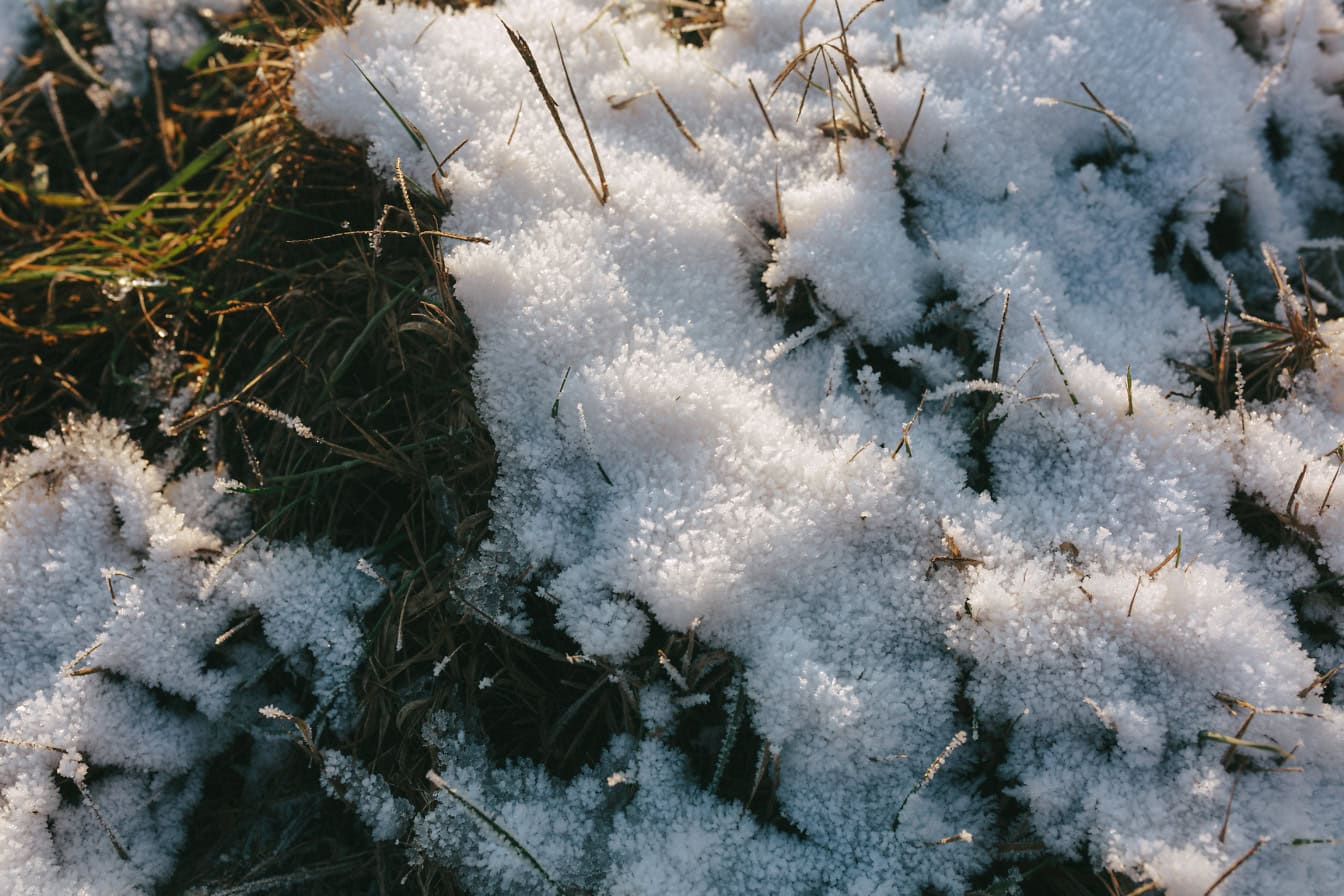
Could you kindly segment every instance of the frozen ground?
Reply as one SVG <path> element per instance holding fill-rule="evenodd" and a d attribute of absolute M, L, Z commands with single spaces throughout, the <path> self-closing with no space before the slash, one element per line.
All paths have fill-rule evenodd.
<path fill-rule="evenodd" d="M 1324 891 L 1344 878 L 1344 857 L 1329 841 L 1344 832 L 1344 731 L 1312 680 L 1340 660 L 1334 609 L 1317 608 L 1328 634 L 1305 637 L 1289 597 L 1323 576 L 1344 573 L 1344 504 L 1327 494 L 1339 463 L 1344 338 L 1326 325 L 1315 371 L 1277 372 L 1221 417 L 1199 405 L 1188 364 L 1206 364 L 1231 273 L 1231 312 L 1305 314 L 1302 296 L 1277 291 L 1261 250 L 1321 261 L 1335 249 L 1310 230 L 1313 214 L 1344 199 L 1328 170 L 1344 129 L 1344 20 L 1331 3 L 884 2 L 863 10 L 818 5 L 799 27 L 805 3 L 732 0 L 704 49 L 678 44 L 654 5 L 519 1 L 461 15 L 370 5 L 305 53 L 295 96 L 312 126 L 368 144 L 373 165 L 426 186 L 437 176 L 454 203 L 444 229 L 489 237 L 489 245 L 453 243 L 448 264 L 480 340 L 476 387 L 500 455 L 494 558 L 547 570 L 543 592 L 582 651 L 618 662 L 638 651 L 652 623 L 698 635 L 742 658 L 752 725 L 779 755 L 782 810 L 799 835 L 765 830 L 700 790 L 657 736 L 613 746 L 608 760 L 631 793 L 602 796 L 610 767 L 562 785 L 523 765 L 492 772 L 448 721 L 428 734 L 455 794 L 417 822 L 418 843 L 503 893 L 526 877 L 609 892 L 763 892 L 914 893 L 927 884 L 959 893 L 1004 837 L 991 793 L 1002 788 L 1027 808 L 1034 834 L 1053 850 L 1197 895 L 1265 837 L 1221 892 Z M 1264 547 L 1228 513 L 1236 495 L 1279 511 L 1313 546 Z M 584 169 L 575 163 L 505 22 L 529 45 Z M 925 788 L 926 768 L 962 730 L 970 738 Z M 1317 276 L 1313 296 L 1328 317 L 1340 284 Z M 559 45 L 592 136 L 591 152 L 560 66 Z M 471 141 L 436 174 L 434 159 L 465 138 Z M 498 612 L 522 626 L 521 607 L 504 602 Z M 1277 751 L 1217 741 L 1238 734 Z M 491 813 L 512 843 L 466 805 Z"/>

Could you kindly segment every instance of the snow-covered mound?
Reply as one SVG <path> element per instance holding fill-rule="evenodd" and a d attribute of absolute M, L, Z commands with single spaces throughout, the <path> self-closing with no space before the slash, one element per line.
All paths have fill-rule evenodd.
<path fill-rule="evenodd" d="M 1171 894 L 1202 893 L 1255 846 L 1219 893 L 1326 892 L 1344 878 L 1344 855 L 1327 841 L 1344 831 L 1344 728 L 1314 680 L 1338 660 L 1339 608 L 1319 607 L 1308 639 L 1289 599 L 1322 575 L 1344 573 L 1344 498 L 1329 495 L 1344 433 L 1344 337 L 1327 324 L 1312 368 L 1277 370 L 1221 417 L 1197 404 L 1188 365 L 1206 363 L 1232 272 L 1231 310 L 1304 307 L 1266 271 L 1260 245 L 1319 254 L 1338 248 L 1309 232 L 1313 212 L 1344 201 L 1329 160 L 1344 135 L 1344 18 L 1330 2 L 894 2 L 829 6 L 803 3 L 732 0 L 703 48 L 682 45 L 662 27 L 661 5 L 517 1 L 463 14 L 364 4 L 347 30 L 328 32 L 304 54 L 295 99 L 313 127 L 367 143 L 374 166 L 452 196 L 445 230 L 488 236 L 490 243 L 451 243 L 448 264 L 480 341 L 475 383 L 499 453 L 493 555 L 544 571 L 560 624 L 586 652 L 618 663 L 638 652 L 653 620 L 731 650 L 743 661 L 753 727 L 779 755 L 781 809 L 800 836 L 765 829 L 694 787 L 675 752 L 655 739 L 612 749 L 634 798 L 603 797 L 605 769 L 564 786 L 523 765 L 491 771 L 442 726 L 431 735 L 449 790 L 416 827 L 422 849 L 479 874 L 481 891 L 513 892 L 523 878 L 614 893 L 707 892 L 961 893 L 1005 838 L 995 790 L 1016 798 L 1045 848 L 1160 883 Z M 1309 545 L 1267 548 L 1229 513 L 1234 500 L 1272 507 Z M 968 731 L 930 784 L 925 770 Z M 470 141 L 437 173 L 436 159 L 465 138 Z M 1318 276 L 1314 298 L 1337 301 Z"/>
<path fill-rule="evenodd" d="M 258 709 L 277 696 L 259 687 L 256 679 L 281 657 L 308 677 L 331 722 L 347 725 L 353 715 L 348 683 L 363 650 L 357 616 L 379 596 L 381 587 L 356 569 L 357 557 L 329 549 L 247 540 L 244 499 L 214 491 L 212 473 L 191 474 L 170 483 L 109 420 L 70 422 L 0 468 L 0 820 L 0 888 L 16 896 L 148 892 L 171 873 L 188 815 L 198 800 L 206 762 L 247 726 L 261 722 Z M 216 650 L 216 638 L 258 611 L 268 646 L 240 636 Z"/>

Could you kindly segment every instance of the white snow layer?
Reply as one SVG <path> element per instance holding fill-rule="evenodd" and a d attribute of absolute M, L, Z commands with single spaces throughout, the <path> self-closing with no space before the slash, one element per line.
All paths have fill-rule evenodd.
<path fill-rule="evenodd" d="M 333 550 L 264 542 L 226 543 L 216 531 L 237 521 L 239 497 L 211 491 L 212 474 L 200 472 L 169 482 L 110 421 L 95 418 L 69 424 L 0 466 L 0 820 L 0 875 L 4 892 L 17 895 L 145 893 L 170 874 L 209 759 L 259 718 L 257 709 L 277 696 L 257 687 L 256 678 L 280 656 L 315 682 L 313 688 L 333 724 L 348 724 L 352 717 L 348 684 L 363 647 L 356 617 L 380 595 L 380 586 L 356 570 L 357 557 Z M 254 611 L 259 612 L 269 649 L 240 636 L 206 664 L 217 637 Z"/>
<path fill-rule="evenodd" d="M 637 795 L 603 803 L 598 770 L 565 786 L 524 765 L 496 771 L 455 757 L 450 735 L 433 736 L 444 777 L 495 823 L 446 795 L 417 824 L 418 840 L 489 892 L 514 893 L 524 879 L 624 893 L 917 893 L 926 885 L 961 893 L 1004 835 L 987 792 L 1006 787 L 1048 849 L 1161 883 L 1172 896 L 1203 893 L 1235 859 L 1268 838 L 1221 886 L 1220 893 L 1329 892 L 1344 878 L 1344 852 L 1322 841 L 1344 835 L 1344 728 L 1312 681 L 1342 655 L 1300 632 L 1288 597 L 1320 575 L 1303 549 L 1263 547 L 1228 514 L 1237 490 L 1279 510 L 1294 497 L 1332 575 L 1344 574 L 1344 496 L 1326 500 L 1344 431 L 1344 332 L 1325 327 L 1329 347 L 1278 402 L 1219 417 L 1197 406 L 1183 363 L 1207 358 L 1205 320 L 1219 321 L 1227 272 L 1238 273 L 1232 309 L 1274 290 L 1256 246 L 1307 253 L 1311 212 L 1344 201 L 1327 155 L 1344 133 L 1344 19 L 1330 2 L 895 2 L 869 7 L 841 39 L 833 8 L 819 3 L 798 32 L 803 1 L 727 0 L 725 23 L 703 49 L 681 46 L 661 28 L 659 5 L 518 0 L 463 14 L 368 4 L 305 51 L 294 96 L 312 126 L 368 144 L 372 165 L 430 187 L 437 157 L 467 138 L 440 178 L 453 202 L 444 229 L 487 236 L 490 244 L 448 243 L 454 285 L 479 338 L 475 385 L 499 452 L 494 554 L 550 571 L 545 592 L 583 651 L 619 662 L 637 652 L 653 620 L 732 650 L 744 662 L 754 727 L 780 755 L 779 801 L 799 837 L 765 829 L 699 789 L 656 736 L 626 750 Z M 559 64 L 554 26 L 611 193 L 600 205 L 565 145 L 499 15 L 527 40 L 593 182 L 599 178 Z M 828 83 L 840 117 L 874 127 L 869 95 L 894 152 L 924 102 L 899 163 L 875 139 L 846 139 L 838 171 Z M 794 333 L 756 294 L 760 280 L 780 305 L 806 280 L 816 322 Z M 986 459 L 971 451 L 975 389 L 1001 392 Z M 993 735 L 954 752 L 929 788 L 920 778 L 960 728 Z M 826 43 L 835 67 L 810 55 L 770 98 L 772 80 L 801 49 Z M 1276 745 L 1288 756 L 1244 747 L 1232 752 L 1202 732 Z M 933 336 L 950 330 L 967 340 L 969 370 Z M 979 463 L 989 463 L 991 492 L 967 487 Z M 841 51 L 856 58 L 867 94 L 848 79 Z M 943 396 L 917 411 L 920 377 Z M 748 87 L 767 97 L 773 136 Z M 1325 606 L 1318 615 L 1337 630 L 1344 614 Z M 1209 237 L 1233 221 L 1235 246 Z M 655 87 L 695 141 L 680 133 Z"/>

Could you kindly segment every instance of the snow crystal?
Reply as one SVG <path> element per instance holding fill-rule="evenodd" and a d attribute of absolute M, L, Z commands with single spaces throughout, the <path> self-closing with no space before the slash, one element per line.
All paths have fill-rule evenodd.
<path fill-rule="evenodd" d="M 221 531 L 237 530 L 239 497 L 216 493 L 201 472 L 170 482 L 112 422 L 92 417 L 35 441 L 33 449 L 0 464 L 0 684 L 0 863 L 7 894 L 142 892 L 169 875 L 209 758 L 226 746 L 252 713 L 240 691 L 277 657 L 275 650 L 223 648 L 206 664 L 219 636 L 253 611 L 260 611 L 266 638 L 294 668 L 314 681 L 314 691 L 339 725 L 352 719 L 348 684 L 361 650 L 355 615 L 377 598 L 382 589 L 355 570 L 356 557 L 322 547 L 223 541 Z M 58 777 L 74 781 L 81 798 L 65 798 Z"/>
<path fill-rule="evenodd" d="M 874 892 L 964 891 L 1003 834 L 980 773 L 1010 792 L 1050 849 L 1164 885 L 1170 894 L 1202 893 L 1241 853 L 1270 836 L 1220 892 L 1326 891 L 1344 875 L 1338 850 L 1292 848 L 1293 838 L 1333 838 L 1344 823 L 1344 736 L 1312 680 L 1336 657 L 1344 613 L 1316 608 L 1335 635 L 1319 643 L 1299 629 L 1292 598 L 1320 573 L 1344 574 L 1344 499 L 1327 499 L 1342 435 L 1340 330 L 1327 323 L 1315 369 L 1298 372 L 1286 397 L 1219 416 L 1199 406 L 1190 366 L 1204 363 L 1230 273 L 1232 311 L 1257 310 L 1268 279 L 1258 247 L 1311 248 L 1313 212 L 1344 200 L 1329 159 L 1344 134 L 1344 16 L 1330 3 L 883 2 L 841 4 L 848 32 L 818 3 L 799 28 L 802 3 L 728 0 L 724 26 L 700 49 L 678 46 L 651 7 L 514 0 L 484 12 L 362 6 L 348 30 L 328 32 L 304 53 L 294 95 L 310 125 L 367 144 L 372 166 L 429 184 L 444 150 L 470 137 L 440 175 L 454 202 L 444 229 L 489 237 L 490 244 L 446 243 L 456 291 L 477 332 L 476 393 L 500 454 L 491 560 L 551 571 L 542 588 L 582 650 L 619 662 L 639 652 L 652 622 L 698 635 L 742 659 L 753 727 L 780 755 L 779 805 L 801 838 L 760 827 L 695 786 L 660 733 L 677 709 L 665 684 L 649 696 L 650 734 L 616 762 L 641 788 L 629 806 L 596 814 L 601 769 L 566 786 L 519 766 L 492 771 L 442 748 L 440 774 L 496 825 L 446 795 L 416 823 L 418 842 L 495 893 L 539 874 L 516 845 L 565 885 L 592 885 L 570 850 L 577 836 L 611 869 L 601 892 L 715 891 Z M 497 15 L 526 39 L 590 177 L 600 164 L 611 198 L 595 198 Z M 1269 548 L 1247 533 L 1230 510 L 1249 501 L 1275 509 L 1310 545 Z M 922 774 L 971 721 L 1007 745 L 1004 758 L 972 741 L 924 788 Z M 594 158 L 565 88 L 552 25 L 592 136 Z M 1239 735 L 1283 750 L 1227 747 Z M 807 47 L 796 74 L 772 82 Z"/>

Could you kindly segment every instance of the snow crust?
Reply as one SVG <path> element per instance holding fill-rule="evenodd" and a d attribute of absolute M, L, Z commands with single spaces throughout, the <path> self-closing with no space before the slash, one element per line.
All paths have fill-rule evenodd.
<path fill-rule="evenodd" d="M 1329 636 L 1303 634 L 1289 598 L 1319 577 L 1305 548 L 1262 546 L 1228 512 L 1238 492 L 1277 510 L 1296 500 L 1331 575 L 1344 573 L 1344 500 L 1327 496 L 1344 432 L 1344 332 L 1327 324 L 1325 350 L 1280 400 L 1219 417 L 1197 405 L 1186 367 L 1207 357 L 1206 324 L 1219 325 L 1226 274 L 1236 273 L 1232 310 L 1273 289 L 1257 248 L 1309 249 L 1311 212 L 1344 200 L 1329 172 L 1328 147 L 1344 133 L 1342 16 L 1330 2 L 886 2 L 864 11 L 845 36 L 888 138 L 846 140 L 837 166 L 824 62 L 805 106 L 801 79 L 790 76 L 768 103 L 773 135 L 754 100 L 799 50 L 800 3 L 728 0 L 725 25 L 702 50 L 680 46 L 661 29 L 657 6 L 516 0 L 462 15 L 370 4 L 304 52 L 294 97 L 311 126 L 367 144 L 372 165 L 429 187 L 438 155 L 469 137 L 441 176 L 453 203 L 443 228 L 492 240 L 447 246 L 456 291 L 480 338 L 475 385 L 500 456 L 490 560 L 549 570 L 543 592 L 582 651 L 618 663 L 638 652 L 654 621 L 732 651 L 743 661 L 753 727 L 780 756 L 779 802 L 799 836 L 764 828 L 704 791 L 658 734 L 611 750 L 638 792 L 625 802 L 601 797 L 607 767 L 562 784 L 523 764 L 492 770 L 478 745 L 445 723 L 430 733 L 442 778 L 481 811 L 446 793 L 416 823 L 416 842 L 483 892 L 513 893 L 524 881 L 605 892 L 963 892 L 1007 834 L 993 790 L 1013 795 L 1048 849 L 1161 884 L 1173 896 L 1202 893 L 1240 856 L 1268 837 L 1219 892 L 1330 891 L 1344 876 L 1339 848 L 1317 844 L 1344 831 L 1344 729 L 1312 681 L 1341 657 L 1338 608 L 1316 608 Z M 588 171 L 597 179 L 551 38 L 554 27 L 611 190 L 605 205 L 594 199 L 497 14 L 528 41 Z M 813 324 L 790 331 L 778 311 L 801 280 L 814 289 Z M 975 395 L 1000 394 L 984 458 L 973 452 Z M 819 5 L 803 25 L 805 46 L 840 40 L 834 12 Z M 961 730 L 976 733 L 925 787 L 925 770 Z M 1241 230 L 1232 248 L 1209 236 L 1229 217 Z M 924 94 L 924 104 L 897 166 L 892 157 Z M 1226 745 L 1239 732 L 1284 754 Z M 676 712 L 661 689 L 648 699 L 659 718 Z M 681 134 L 652 89 L 657 87 L 696 142 Z M 960 354 L 936 342 L 948 330 L 965 337 Z M 522 606 L 503 595 L 500 615 L 517 621 Z M 863 98 L 847 118 L 875 124 Z"/>
<path fill-rule="evenodd" d="M 171 481 L 110 421 L 95 418 L 69 422 L 0 466 L 0 723 L 0 878 L 5 892 L 17 895 L 143 893 L 170 875 L 210 758 L 258 721 L 257 707 L 284 698 L 258 684 L 261 673 L 281 659 L 310 681 L 328 725 L 346 725 L 353 719 L 348 686 L 362 647 L 357 615 L 377 599 L 382 588 L 356 570 L 356 557 L 321 546 L 223 540 L 217 530 L 236 523 L 242 498 L 209 489 L 214 474 L 199 472 Z M 260 612 L 265 642 L 239 636 L 216 650 L 216 638 L 253 612 Z"/>

